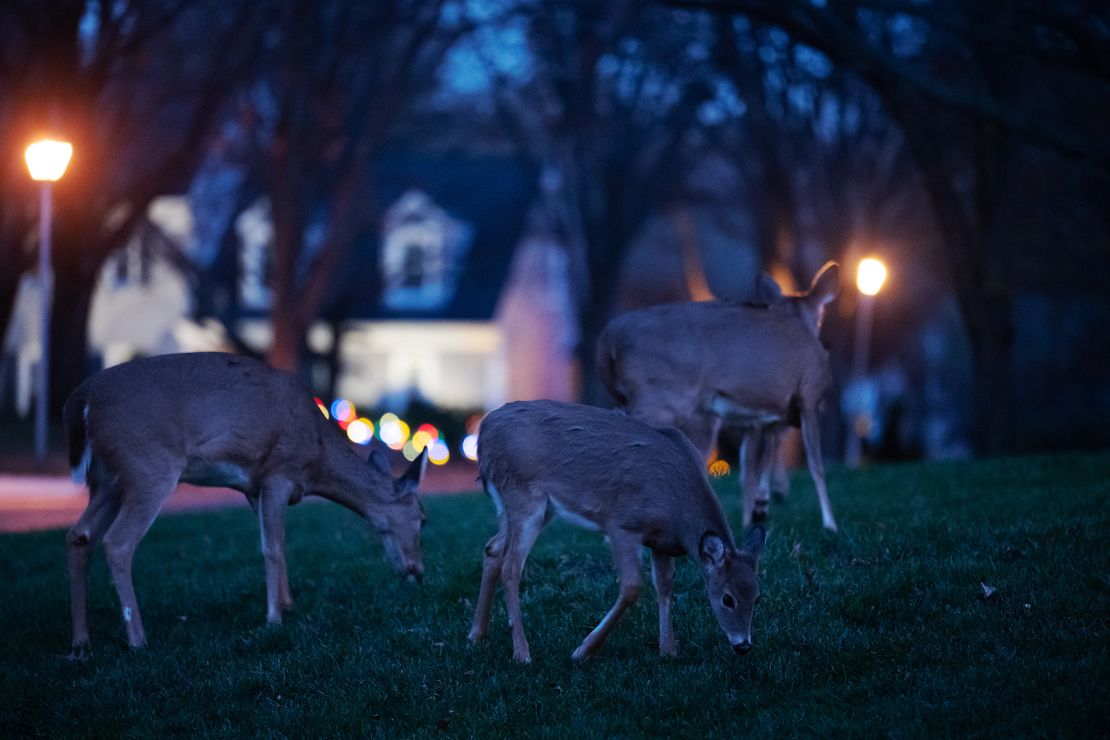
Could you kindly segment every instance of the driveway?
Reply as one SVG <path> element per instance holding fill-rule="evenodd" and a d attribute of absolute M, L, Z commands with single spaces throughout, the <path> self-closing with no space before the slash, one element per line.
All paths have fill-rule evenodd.
<path fill-rule="evenodd" d="M 71 526 L 79 518 L 87 503 L 87 493 L 84 486 L 75 484 L 69 477 L 0 474 L 0 532 L 18 532 Z M 174 492 L 163 507 L 163 512 L 197 511 L 239 506 L 247 508 L 246 500 L 241 493 L 223 488 L 204 488 L 182 484 Z M 475 491 L 479 487 L 475 480 L 478 468 L 472 463 L 464 461 L 440 467 L 429 465 L 420 491 L 429 494 L 444 494 Z"/>

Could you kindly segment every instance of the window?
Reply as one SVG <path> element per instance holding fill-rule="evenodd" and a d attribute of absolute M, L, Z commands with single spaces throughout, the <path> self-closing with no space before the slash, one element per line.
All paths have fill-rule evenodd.
<path fill-rule="evenodd" d="M 382 301 L 386 307 L 396 310 L 433 310 L 444 307 L 453 297 L 461 265 L 472 239 L 472 229 L 465 223 L 452 217 L 420 190 L 408 190 L 384 214 L 381 260 L 384 287 Z"/>

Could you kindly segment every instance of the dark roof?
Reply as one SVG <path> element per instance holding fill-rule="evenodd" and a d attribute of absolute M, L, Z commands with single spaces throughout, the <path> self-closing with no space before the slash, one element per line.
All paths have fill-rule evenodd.
<path fill-rule="evenodd" d="M 392 310 L 380 302 L 379 245 L 380 230 L 362 234 L 356 242 L 351 264 L 337 284 L 335 303 L 327 308 L 327 313 L 350 318 L 385 320 L 488 320 L 492 318 L 508 276 L 516 246 L 520 242 L 537 185 L 538 169 L 533 163 L 504 158 L 482 157 L 396 155 L 380 159 L 374 168 L 375 199 L 380 216 L 406 192 L 413 189 L 421 190 L 454 218 L 466 222 L 473 231 L 471 244 L 463 259 L 455 292 L 448 304 L 436 310 Z"/>

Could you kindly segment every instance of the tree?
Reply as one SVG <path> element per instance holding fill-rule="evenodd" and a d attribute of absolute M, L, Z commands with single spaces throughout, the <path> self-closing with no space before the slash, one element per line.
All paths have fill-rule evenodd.
<path fill-rule="evenodd" d="M 6 268 L 0 286 L 0 326 L 6 327 L 15 285 L 32 256 L 23 249 L 33 213 L 6 205 L 31 202 L 19 150 L 35 131 L 56 130 L 74 142 L 75 156 L 65 178 L 56 187 L 54 270 L 56 278 L 50 333 L 52 406 L 57 409 L 87 371 L 87 315 L 99 268 L 141 222 L 152 199 L 187 182 L 213 122 L 244 71 L 260 27 L 258 10 L 252 2 L 229 4 L 206 0 L 87 2 L 82 0 L 28 1 L 0 5 L 0 25 L 5 29 L 0 71 L 6 93 L 0 106 L 0 139 L 6 143 L 0 198 L 6 204 L 0 245 Z"/>
<path fill-rule="evenodd" d="M 267 360 L 276 367 L 295 369 L 303 356 L 307 329 L 320 315 L 337 267 L 342 265 L 358 232 L 375 222 L 372 171 L 373 157 L 411 103 L 434 86 L 438 67 L 450 46 L 473 26 L 465 15 L 454 18 L 445 12 L 446 1 L 388 0 L 371 3 L 305 1 L 285 4 L 277 18 L 275 44 L 268 49 L 265 80 L 277 109 L 272 136 L 265 140 L 260 162 L 264 191 L 269 197 L 274 228 L 271 324 L 274 333 Z"/>
<path fill-rule="evenodd" d="M 596 3 L 584 1 L 558 4 L 538 3 L 528 6 L 525 16 L 534 72 L 526 84 L 500 90 L 503 117 L 529 151 L 547 165 L 549 183 L 554 186 L 564 239 L 571 249 L 579 335 L 577 351 L 585 399 L 598 404 L 606 399 L 593 368 L 596 339 L 613 313 L 621 265 L 629 247 L 648 217 L 681 189 L 686 170 L 683 166 L 699 127 L 698 106 L 714 95 L 707 64 L 706 25 L 688 16 L 677 32 L 673 13 L 632 2 Z"/>
<path fill-rule="evenodd" d="M 1088 201 L 1110 174 L 1110 150 L 1103 126 L 1092 122 L 1106 120 L 1110 25 L 1106 10 L 1086 3 L 1047 6 L 1023 2 L 1000 8 L 993 3 L 844 1 L 818 5 L 801 0 L 767 3 L 756 0 L 672 0 L 672 5 L 742 15 L 757 23 L 782 29 L 798 41 L 820 51 L 841 68 L 855 74 L 872 89 L 902 133 L 931 204 L 974 357 L 974 443 L 981 452 L 996 451 L 1012 446 L 1010 367 L 1013 347 L 1014 290 L 1021 280 L 1042 280 L 1038 274 L 1016 275 L 1018 251 L 1011 243 L 1029 238 L 1013 229 L 1023 200 L 1016 184 L 1030 180 L 1033 169 L 1080 170 L 1083 183 L 1068 186 Z M 1108 231 L 1103 215 L 1099 233 Z M 1052 259 L 1042 249 L 1040 260 Z"/>

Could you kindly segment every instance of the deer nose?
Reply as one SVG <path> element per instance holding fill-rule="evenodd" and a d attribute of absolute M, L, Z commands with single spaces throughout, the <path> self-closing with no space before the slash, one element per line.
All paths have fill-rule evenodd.
<path fill-rule="evenodd" d="M 413 582 L 418 583 L 422 582 L 423 572 L 423 568 L 416 566 L 412 566 L 406 570 L 406 581 L 413 583 Z"/>
<path fill-rule="evenodd" d="M 737 643 L 733 645 L 733 649 L 735 653 L 741 655 L 745 655 L 750 652 L 752 645 L 749 639 L 743 642 Z"/>

